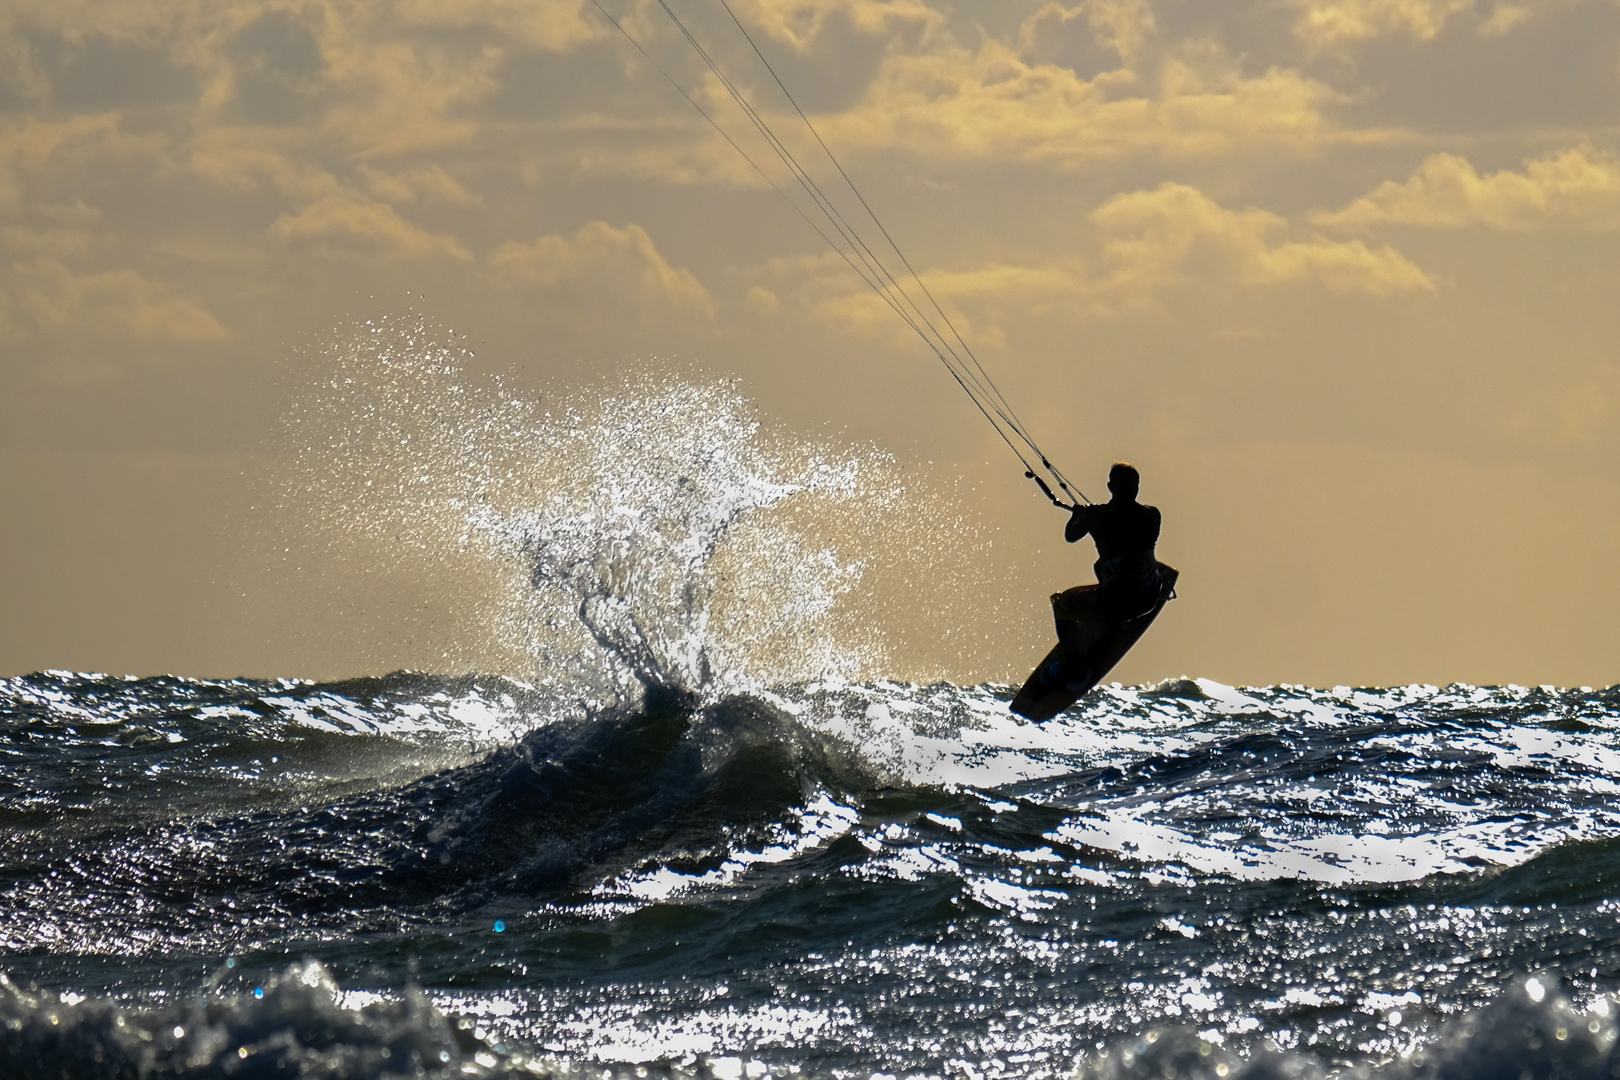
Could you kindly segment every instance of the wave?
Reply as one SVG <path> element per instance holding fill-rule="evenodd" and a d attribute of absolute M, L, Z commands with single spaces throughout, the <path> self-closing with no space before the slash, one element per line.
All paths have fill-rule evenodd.
<path fill-rule="evenodd" d="M 1101 690 L 1078 712 L 1042 728 L 1020 724 L 1005 713 L 1006 688 L 819 682 L 714 697 L 655 684 L 636 701 L 594 707 L 553 689 L 488 677 L 446 678 L 409 673 L 323 684 L 288 681 L 123 680 L 52 673 L 2 681 L 0 727 L 10 733 L 9 788 L 0 793 L 0 822 L 20 832 L 0 881 L 32 881 L 58 858 L 49 831 L 72 834 L 93 867 L 149 849 L 183 880 L 254 881 L 242 865 L 342 865 L 329 886 L 309 885 L 300 911 L 336 903 L 344 881 L 379 881 L 366 895 L 450 902 L 459 894 L 596 889 L 639 860 L 698 866 L 721 848 L 690 838 L 688 855 L 674 855 L 699 820 L 739 835 L 804 828 L 806 808 L 824 796 L 846 809 L 879 787 L 992 790 L 1046 809 L 1045 843 L 1114 856 L 1179 876 L 1305 881 L 1373 889 L 1474 880 L 1483 900 L 1587 897 L 1580 861 L 1609 862 L 1601 844 L 1582 855 L 1558 853 L 1608 836 L 1620 756 L 1606 745 L 1613 725 L 1607 693 L 1414 689 L 1336 693 L 1284 687 L 1238 691 L 1209 682 Z M 215 855 L 181 859 L 174 849 L 201 841 L 241 857 L 214 871 Z"/>
<path fill-rule="evenodd" d="M 182 1080 L 299 1076 L 311 1080 L 368 1080 L 411 1075 L 425 1078 L 576 1075 L 581 1069 L 616 1080 L 653 1076 L 698 1079 L 842 1076 L 843 1071 L 796 1063 L 695 1054 L 673 1046 L 642 1059 L 576 1061 L 546 1050 L 544 1031 L 526 1041 L 472 1016 L 453 1019 L 419 988 L 386 997 L 343 992 L 323 965 L 309 960 L 258 981 L 231 961 L 202 986 L 173 1000 L 141 1003 L 21 988 L 0 973 L 0 1073 L 14 1080 L 56 1080 L 61 1077 L 172 1077 Z M 1526 1076 L 1581 1080 L 1610 1080 L 1620 1073 L 1620 1036 L 1614 999 L 1600 995 L 1581 1008 L 1561 991 L 1557 974 L 1545 971 L 1513 978 L 1492 1002 L 1425 1029 L 1409 1030 L 1395 1052 L 1326 1057 L 1281 1049 L 1265 1037 L 1242 1042 L 1176 1026 L 1154 1026 L 1134 1035 L 1108 1038 L 1065 1061 L 1046 1059 L 1009 1069 L 1004 1063 L 951 1062 L 951 1076 L 1071 1074 L 1078 1080 L 1518 1080 Z M 1389 1029 L 1401 1028 L 1401 1001 L 1394 998 L 1385 1018 Z"/>
<path fill-rule="evenodd" d="M 163 924 L 166 947 L 185 938 L 206 949 L 221 933 L 270 935 L 289 917 L 309 926 L 388 920 L 431 921 L 493 903 L 520 906 L 532 900 L 600 902 L 623 890 L 625 874 L 646 894 L 650 874 L 698 876 L 736 861 L 757 861 L 766 848 L 818 843 L 828 815 L 850 817 L 847 807 L 878 782 L 876 772 L 847 741 L 819 732 L 757 697 L 734 695 L 705 704 L 694 694 L 654 686 L 634 705 L 615 705 L 552 721 L 470 761 L 397 784 L 375 775 L 356 793 L 328 780 L 380 736 L 365 730 L 339 736 L 318 730 L 311 736 L 329 778 L 260 793 L 248 807 L 224 793 L 231 778 L 217 775 L 213 802 L 193 793 L 190 803 L 148 793 L 160 812 L 144 816 L 126 804 L 110 818 L 84 799 L 86 825 L 75 833 L 70 873 L 61 872 L 61 829 L 44 827 L 50 812 L 11 818 L 14 833 L 0 882 L 14 886 L 8 901 L 32 911 L 32 922 L 0 932 L 14 947 L 68 941 L 125 950 L 160 947 L 148 929 Z M 297 756 L 284 740 L 271 744 L 279 753 L 236 735 L 194 748 L 192 758 Z M 137 760 L 190 771 L 174 784 L 195 789 L 209 776 L 164 739 L 160 750 L 138 747 Z M 417 680 L 403 677 L 340 687 L 349 702 L 366 693 L 421 692 Z M 300 687 L 298 701 L 333 701 L 340 686 Z M 219 926 L 220 906 L 243 911 L 235 926 Z M 236 686 L 239 708 L 266 698 Z M 189 730 L 170 715 L 167 730 Z M 66 796 L 89 781 L 81 775 Z M 436 694 L 448 684 L 426 683 Z"/>
<path fill-rule="evenodd" d="M 476 1018 L 523 1054 L 548 1045 L 566 1061 L 718 1063 L 724 1051 L 846 1076 L 864 1069 L 956 1077 L 956 1058 L 989 1076 L 1048 1075 L 1034 1061 L 1075 1065 L 1082 1046 L 1120 1048 L 1169 1021 L 1189 1023 L 1228 1071 L 1259 1067 L 1267 1032 L 1307 1071 L 1352 1059 L 1374 1069 L 1490 999 L 1510 973 L 1561 967 L 1582 999 L 1613 986 L 1616 777 L 1613 707 L 1601 693 L 1439 688 L 1344 691 L 1182 685 L 1104 688 L 1052 725 L 1022 725 L 1006 713 L 1007 688 L 822 681 L 716 696 L 654 685 L 635 701 L 590 707 L 514 682 L 400 675 L 345 683 L 131 681 L 49 675 L 9 682 L 1 695 L 11 786 L 0 794 L 10 818 L 0 876 L 0 947 L 15 978 L 134 999 L 183 986 L 224 955 L 265 973 L 314 955 L 349 987 L 344 1005 L 400 1001 L 399 987 L 420 978 L 441 1010 Z"/>
<path fill-rule="evenodd" d="M 405 993 L 399 1000 L 346 1008 L 335 983 L 319 963 L 300 964 L 254 988 L 225 984 L 226 969 L 182 1003 L 140 1007 L 117 1001 L 21 989 L 0 974 L 0 1072 L 13 1080 L 105 1077 L 252 1078 L 296 1076 L 317 1080 L 366 1080 L 373 1077 L 490 1075 L 496 1060 L 471 1032 L 447 1020 L 418 990 Z"/>
<path fill-rule="evenodd" d="M 1557 974 L 1543 972 L 1515 978 L 1494 1002 L 1421 1034 L 1408 1035 L 1394 1060 L 1324 1060 L 1262 1044 L 1252 1054 L 1240 1054 L 1189 1029 L 1156 1027 L 1086 1058 L 1075 1074 L 1077 1080 L 1284 1080 L 1312 1080 L 1341 1077 L 1374 1080 L 1520 1080 L 1526 1077 L 1557 1077 L 1572 1080 L 1610 1080 L 1620 1072 L 1614 999 L 1599 996 L 1581 1010 L 1559 991 Z M 1403 1019 L 1398 1008 L 1391 1008 L 1388 1024 L 1397 1028 Z"/>
<path fill-rule="evenodd" d="M 636 865 L 685 871 L 711 866 L 773 841 L 798 827 L 797 812 L 824 797 L 848 801 L 871 787 L 874 777 L 857 753 L 754 697 L 732 695 L 707 706 L 688 693 L 653 687 L 637 708 L 615 708 L 546 726 L 478 764 L 424 782 L 399 794 L 401 799 L 435 821 L 422 856 L 456 881 L 478 874 L 480 889 L 517 894 L 611 887 L 618 874 Z"/>

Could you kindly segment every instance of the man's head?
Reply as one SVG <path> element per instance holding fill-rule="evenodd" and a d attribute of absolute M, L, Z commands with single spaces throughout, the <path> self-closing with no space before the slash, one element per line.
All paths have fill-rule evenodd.
<path fill-rule="evenodd" d="M 1107 486 L 1111 493 L 1118 497 L 1126 499 L 1136 499 L 1140 485 L 1140 477 L 1136 467 L 1124 462 L 1117 462 L 1110 469 Z"/>

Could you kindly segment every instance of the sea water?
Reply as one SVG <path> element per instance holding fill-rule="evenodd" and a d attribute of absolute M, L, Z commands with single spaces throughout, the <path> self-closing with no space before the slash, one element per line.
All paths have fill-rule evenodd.
<path fill-rule="evenodd" d="M 477 624 L 445 645 L 448 671 L 476 644 L 493 674 L 213 680 L 43 672 L 0 683 L 0 1077 L 688 1076 L 738 1080 L 778 1077 L 1597 1077 L 1620 1076 L 1614 996 L 1620 975 L 1620 691 L 1513 687 L 1235 688 L 1199 678 L 1101 688 L 1046 726 L 1009 715 L 1010 686 L 892 681 L 885 642 L 839 614 L 886 566 L 859 543 L 861 521 L 913 510 L 881 454 L 772 443 L 731 386 L 634 387 L 593 413 L 466 385 L 453 356 L 408 324 L 359 328 L 318 400 L 288 428 L 306 463 L 266 505 L 299 523 L 282 552 L 366 545 L 368 563 L 440 556 L 491 569 L 460 574 Z M 805 528 L 812 521 L 836 512 L 843 534 Z"/>

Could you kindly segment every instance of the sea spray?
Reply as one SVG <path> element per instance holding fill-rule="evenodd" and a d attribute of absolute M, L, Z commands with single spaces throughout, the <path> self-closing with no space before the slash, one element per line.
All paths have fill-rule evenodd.
<path fill-rule="evenodd" d="M 270 569 L 260 581 L 311 643 L 337 632 L 364 637 L 382 665 L 496 672 L 563 691 L 567 700 L 603 703 L 631 698 L 644 685 L 671 685 L 710 695 L 826 675 L 856 680 L 890 672 L 918 624 L 937 642 L 960 635 L 967 609 L 987 591 L 992 564 L 977 555 L 986 531 L 954 510 L 949 482 L 922 482 L 878 449 L 800 437 L 766 427 L 734 381 L 629 376 L 612 385 L 536 395 L 469 372 L 471 356 L 453 335 L 418 317 L 378 318 L 334 333 L 321 347 L 321 372 L 288 413 L 264 484 L 261 550 Z M 927 544 L 909 530 L 919 522 L 929 527 Z M 967 660 L 978 646 L 963 639 L 959 652 Z"/>

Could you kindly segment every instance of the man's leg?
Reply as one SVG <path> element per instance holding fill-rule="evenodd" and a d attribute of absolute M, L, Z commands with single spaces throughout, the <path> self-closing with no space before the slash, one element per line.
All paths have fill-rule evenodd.
<path fill-rule="evenodd" d="M 1051 596 L 1057 637 L 1069 651 L 1083 650 L 1096 640 L 1110 622 L 1102 602 L 1102 591 L 1095 585 L 1076 587 Z"/>

